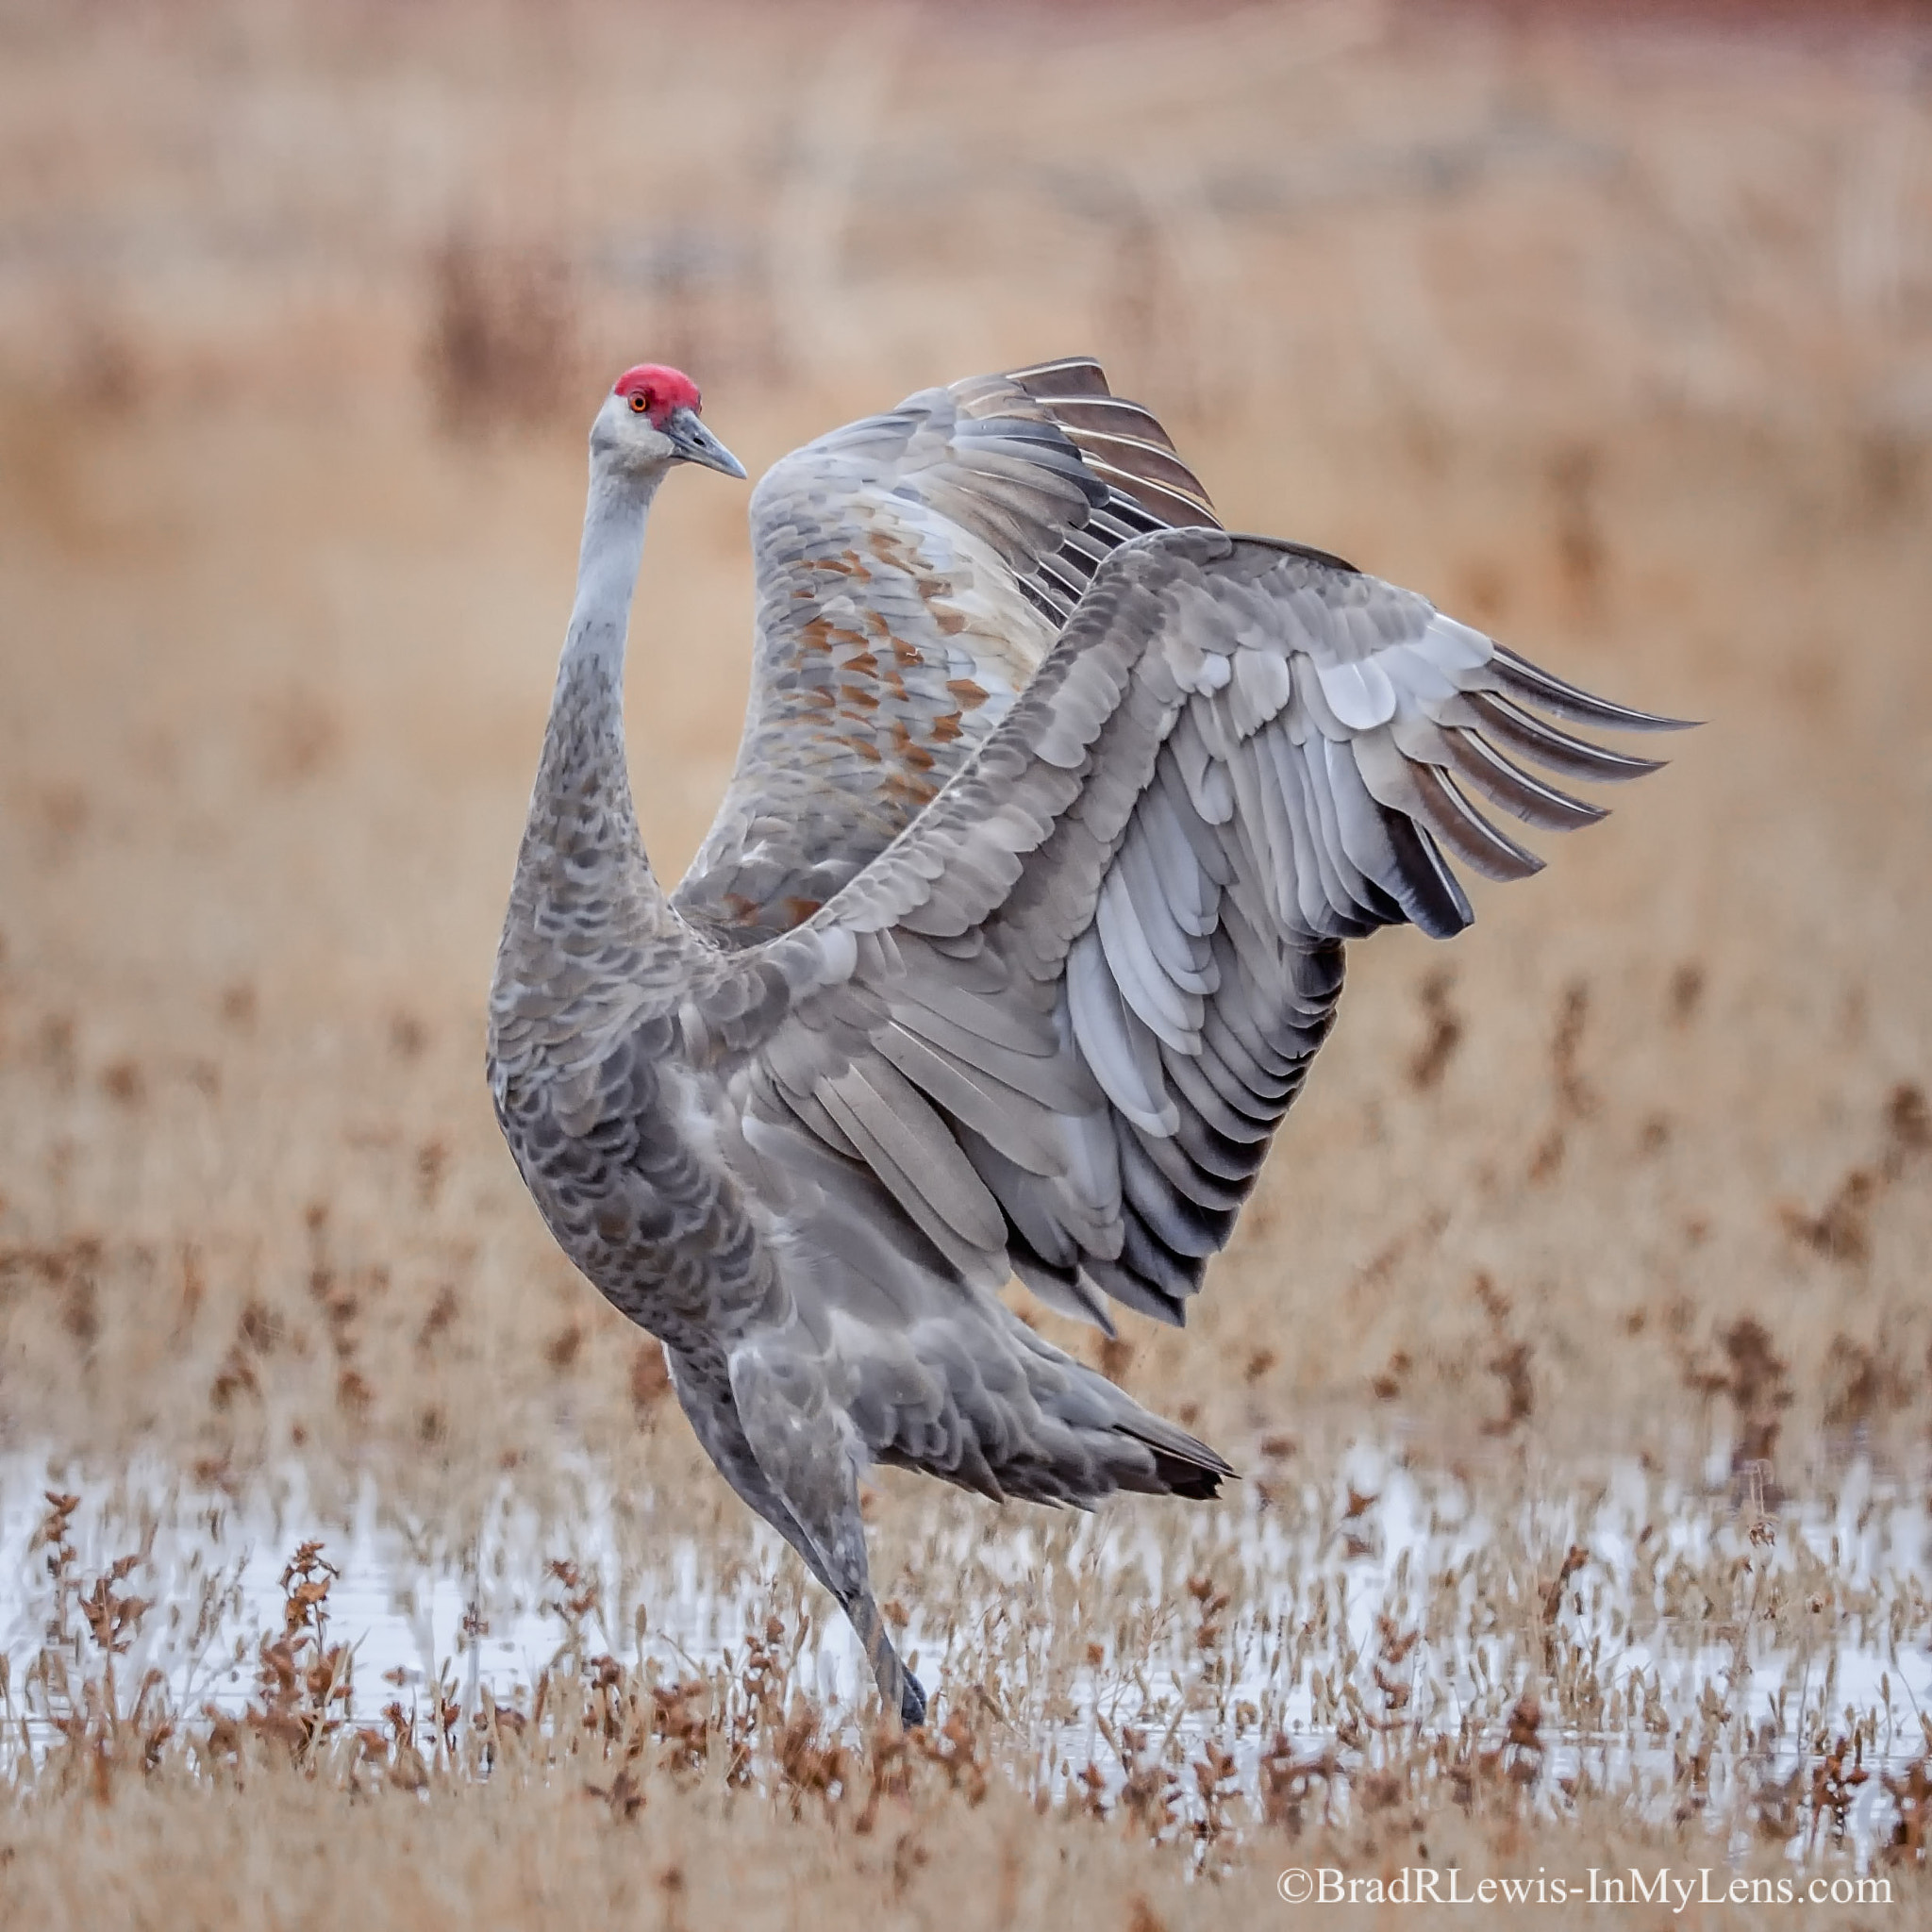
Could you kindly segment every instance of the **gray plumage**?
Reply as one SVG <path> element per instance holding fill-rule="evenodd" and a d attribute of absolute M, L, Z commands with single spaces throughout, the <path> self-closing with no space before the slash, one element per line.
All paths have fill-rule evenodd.
<path fill-rule="evenodd" d="M 997 1497 L 1087 1505 L 1116 1490 L 1208 1497 L 1230 1471 L 1219 1456 L 1039 1338 L 998 1296 L 1013 1274 L 1054 1307 L 1111 1331 L 1110 1303 L 1180 1323 L 1333 1019 L 1346 941 L 1403 920 L 1447 938 L 1474 917 L 1451 861 L 1505 879 L 1540 864 L 1485 813 L 1559 830 L 1602 815 L 1538 774 L 1618 780 L 1655 768 L 1562 731 L 1544 718 L 1644 730 L 1670 723 L 1590 697 L 1439 613 L 1424 600 L 1295 544 L 1224 532 L 1159 426 L 1080 360 L 924 392 L 787 457 L 753 494 L 759 612 L 753 694 L 738 766 L 716 824 L 686 879 L 667 897 L 648 871 L 630 806 L 621 728 L 622 644 L 647 505 L 681 441 L 608 403 L 597 422 L 581 582 L 491 991 L 490 1064 L 500 1120 L 531 1192 L 567 1255 L 621 1310 L 663 1341 L 679 1401 L 728 1482 L 791 1543 L 854 1619 L 890 1706 L 918 1723 L 924 1697 L 892 1653 L 870 1591 L 856 1489 L 870 1461 L 916 1468 Z"/>

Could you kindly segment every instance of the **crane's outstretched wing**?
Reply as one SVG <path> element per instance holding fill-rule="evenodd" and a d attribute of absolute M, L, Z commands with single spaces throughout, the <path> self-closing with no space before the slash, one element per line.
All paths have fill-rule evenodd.
<path fill-rule="evenodd" d="M 1566 829 L 1602 816 L 1516 760 L 1568 778 L 1624 779 L 1656 768 L 1561 731 L 1539 714 L 1634 730 L 1673 723 L 1591 698 L 1436 611 L 1427 600 L 1287 544 L 1205 528 L 1144 536 L 1106 558 L 1053 652 L 969 763 L 905 833 L 796 929 L 746 953 L 720 956 L 692 987 L 682 1017 L 690 1051 L 721 1073 L 742 1110 L 745 1141 L 768 1171 L 842 1170 L 858 1206 L 824 1211 L 871 1217 L 851 1248 L 894 1242 L 924 1272 L 994 1290 L 1013 1272 L 1054 1304 L 1108 1325 L 1106 1297 L 1175 1323 L 1233 1221 L 1334 1014 L 1345 940 L 1401 920 L 1447 937 L 1474 917 L 1451 861 L 1507 880 L 1541 863 L 1491 824 L 1471 796 L 1539 828 Z M 837 1255 L 837 1228 L 818 1225 L 814 1239 Z M 863 1292 L 826 1277 L 826 1296 Z"/>
<path fill-rule="evenodd" d="M 680 913 L 723 944 L 753 944 L 808 918 L 902 831 L 991 733 L 1044 658 L 1103 558 L 1124 541 L 1164 526 L 1216 523 L 1204 493 L 1152 415 L 1110 394 L 1097 363 L 1078 358 L 919 392 L 889 412 L 847 425 L 784 458 L 760 481 L 750 506 L 758 595 L 751 697 L 735 774 L 708 840 L 674 897 Z"/>

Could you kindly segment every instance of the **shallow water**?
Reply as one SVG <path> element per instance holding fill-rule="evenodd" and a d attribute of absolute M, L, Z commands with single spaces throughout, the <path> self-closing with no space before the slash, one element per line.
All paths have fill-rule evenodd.
<path fill-rule="evenodd" d="M 1184 1766 L 1211 1740 L 1234 1760 L 1227 1791 L 1256 1792 L 1268 1742 L 1283 1733 L 1301 1756 L 1341 1743 L 1373 1754 L 1378 1731 L 1497 1748 L 1518 1697 L 1534 1691 L 1548 1717 L 1536 1748 L 1539 1790 L 1581 1776 L 1650 1807 L 1679 1802 L 1685 1755 L 1707 1749 L 1700 1800 L 1712 1811 L 1812 1766 L 1818 1739 L 1858 1729 L 1867 1772 L 1846 1822 L 1857 1848 L 1882 1842 L 1893 1815 L 1880 1777 L 1925 1753 L 1932 1703 L 1927 1521 L 1920 1499 L 1853 1463 L 1832 1494 L 1783 1505 L 1774 1520 L 1712 1489 L 1669 1483 L 1629 1462 L 1547 1491 L 1414 1470 L 1388 1446 L 1356 1448 L 1319 1479 L 1247 1489 L 1235 1507 L 1179 1518 L 1122 1505 L 1090 1518 L 943 1509 L 906 1582 L 900 1647 L 941 1697 L 977 1694 L 999 1715 L 1013 1760 L 1056 1790 L 1091 1762 L 1112 1793 L 1124 1779 L 1122 1726 L 1141 1729 L 1164 1764 Z M 353 1716 L 370 1718 L 387 1703 L 525 1701 L 545 1668 L 607 1654 L 675 1679 L 723 1669 L 776 1607 L 796 1648 L 791 1684 L 857 1720 L 868 1687 L 857 1640 L 761 1524 L 726 1561 L 687 1538 L 655 1542 L 592 1468 L 574 1471 L 569 1507 L 541 1517 L 506 1483 L 464 1548 L 388 1507 L 369 1476 L 349 1507 L 318 1508 L 299 1468 L 288 1469 L 242 1507 L 159 1464 L 131 1468 L 109 1489 L 69 1482 L 43 1455 L 0 1457 L 0 1645 L 12 1675 L 8 1749 L 44 1749 L 52 1726 L 23 1694 L 29 1664 L 60 1632 L 57 1586 L 33 1541 L 52 1489 L 82 1495 L 68 1530 L 80 1580 L 138 1551 L 124 1589 L 155 1601 L 114 1669 L 122 1704 L 156 1671 L 177 1710 L 241 1710 L 257 1691 L 258 1641 L 282 1632 L 285 1570 L 297 1542 L 318 1537 L 335 1574 L 325 1602 L 327 1641 L 354 1646 Z M 558 1560 L 595 1586 L 596 1606 L 572 1620 Z M 1553 1612 L 1543 1593 L 1572 1544 L 1589 1552 Z M 71 1607 L 65 1647 L 71 1666 L 97 1661 Z M 1388 1663 L 1392 1631 L 1420 1633 Z"/>

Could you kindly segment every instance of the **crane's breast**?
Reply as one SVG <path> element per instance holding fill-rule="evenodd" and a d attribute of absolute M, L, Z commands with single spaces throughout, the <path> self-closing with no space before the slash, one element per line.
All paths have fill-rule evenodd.
<path fill-rule="evenodd" d="M 628 1027 L 595 1054 L 559 1049 L 491 1070 L 499 1123 L 533 1202 L 564 1254 L 622 1313 L 674 1347 L 703 1354 L 745 1308 L 761 1303 L 772 1268 L 746 1199 L 719 1155 L 711 1098 L 679 1057 L 672 1021 L 652 1018 Z"/>

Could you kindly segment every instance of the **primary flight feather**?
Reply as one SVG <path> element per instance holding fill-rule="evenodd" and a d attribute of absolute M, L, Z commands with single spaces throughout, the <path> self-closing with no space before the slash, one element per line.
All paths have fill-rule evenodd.
<path fill-rule="evenodd" d="M 1404 920 L 1446 938 L 1474 918 L 1453 862 L 1507 880 L 1541 864 L 1487 814 L 1561 830 L 1603 815 L 1553 781 L 1627 778 L 1656 768 L 1548 722 L 1653 731 L 1675 723 L 1598 700 L 1333 556 L 1224 529 L 1159 425 L 1078 358 L 924 391 L 784 458 L 752 494 L 758 611 L 752 694 L 736 768 L 715 824 L 686 877 L 668 894 L 650 872 L 631 806 L 622 728 L 623 660 L 650 500 L 677 462 L 745 474 L 700 421 L 697 389 L 677 371 L 643 365 L 622 376 L 595 419 L 578 585 L 491 989 L 488 1067 L 500 1123 L 533 1198 L 568 1257 L 617 1307 L 662 1341 L 677 1398 L 725 1480 L 792 1545 L 854 1622 L 889 1707 L 920 1724 L 925 1696 L 891 1646 L 870 1585 L 857 1483 L 872 1461 L 919 1469 L 997 1497 L 1085 1505 L 1117 1490 L 1207 1498 L 1231 1471 L 1217 1454 L 1037 1336 L 998 1295 L 1013 1274 L 1054 1307 L 1111 1331 L 1111 1303 L 1179 1324 L 1334 1016 L 1345 941 Z"/>

